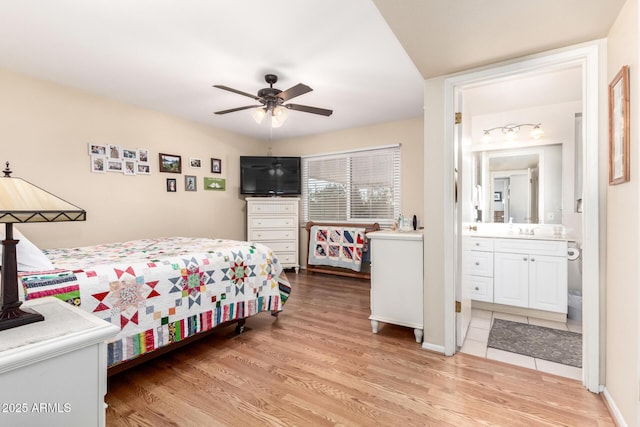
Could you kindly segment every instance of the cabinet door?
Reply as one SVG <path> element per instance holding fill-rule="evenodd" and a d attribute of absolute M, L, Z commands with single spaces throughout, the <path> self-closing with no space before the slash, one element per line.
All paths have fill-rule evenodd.
<path fill-rule="evenodd" d="M 563 313 L 567 313 L 567 261 L 566 257 L 561 257 L 537 255 L 530 255 L 529 268 L 529 304 L 530 308 Z"/>
<path fill-rule="evenodd" d="M 529 297 L 528 289 L 529 275 L 528 269 L 529 259 L 529 255 L 519 254 L 502 253 L 496 252 L 494 256 L 495 263 L 494 270 L 494 303 L 523 307 L 528 307 Z"/>

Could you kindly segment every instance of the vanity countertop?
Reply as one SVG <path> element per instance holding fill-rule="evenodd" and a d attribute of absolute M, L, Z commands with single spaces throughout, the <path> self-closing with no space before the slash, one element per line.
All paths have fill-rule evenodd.
<path fill-rule="evenodd" d="M 466 230 L 463 232 L 463 236 L 475 237 L 492 238 L 538 240 L 564 241 L 571 242 L 575 241 L 575 238 L 567 235 L 556 236 L 552 235 L 540 234 L 520 234 L 516 229 L 513 234 L 506 233 L 486 232 L 480 231 Z"/>

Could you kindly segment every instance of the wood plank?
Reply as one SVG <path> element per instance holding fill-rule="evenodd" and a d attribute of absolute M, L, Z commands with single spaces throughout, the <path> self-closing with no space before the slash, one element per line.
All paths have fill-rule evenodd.
<path fill-rule="evenodd" d="M 232 326 L 217 328 L 207 337 L 109 378 L 107 421 L 108 426 L 235 425 L 394 425 L 419 426 L 432 424 L 442 426 L 476 425 L 613 426 L 613 421 L 601 396 L 590 393 L 574 380 L 459 353 L 450 358 L 424 349 L 415 341 L 411 328 L 382 324 L 378 334 L 372 334 L 369 319 L 369 283 L 358 279 L 320 275 L 289 274 L 293 293 L 279 317 L 275 318 L 265 313 L 248 319 L 246 333 L 236 336 Z"/>

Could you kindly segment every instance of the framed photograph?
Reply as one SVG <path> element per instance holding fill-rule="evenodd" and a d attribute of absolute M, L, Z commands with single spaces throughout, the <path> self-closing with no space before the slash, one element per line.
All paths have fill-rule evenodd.
<path fill-rule="evenodd" d="M 175 173 L 181 173 L 181 156 L 177 155 L 168 154 L 160 153 L 159 156 L 159 168 L 160 172 Z"/>
<path fill-rule="evenodd" d="M 501 202 L 502 200 L 502 192 L 500 191 L 495 191 L 493 195 L 493 201 L 496 202 Z"/>
<path fill-rule="evenodd" d="M 219 159 L 211 158 L 211 172 L 214 173 L 221 173 L 221 160 Z"/>
<path fill-rule="evenodd" d="M 177 190 L 177 180 L 173 178 L 170 178 L 166 179 L 166 191 L 169 192 L 176 192 Z"/>
<path fill-rule="evenodd" d="M 125 175 L 135 175 L 136 173 L 136 168 L 137 170 L 136 163 L 138 163 L 134 160 L 125 160 L 121 163 L 123 163 L 123 171 Z"/>
<path fill-rule="evenodd" d="M 185 191 L 197 191 L 197 189 L 196 176 L 189 175 L 185 175 Z"/>
<path fill-rule="evenodd" d="M 110 159 L 122 159 L 122 150 L 120 146 L 119 145 L 115 145 L 109 144 L 108 146 L 108 150 L 107 154 Z"/>
<path fill-rule="evenodd" d="M 89 155 L 98 156 L 106 156 L 107 154 L 107 146 L 105 145 L 88 143 L 89 149 Z"/>
<path fill-rule="evenodd" d="M 139 162 L 149 162 L 149 150 L 144 148 L 141 148 L 137 150 L 138 152 L 138 157 L 137 157 Z"/>
<path fill-rule="evenodd" d="M 137 166 L 137 174 L 142 175 L 150 175 L 150 165 L 146 163 L 138 163 Z"/>
<path fill-rule="evenodd" d="M 123 162 L 120 160 L 116 160 L 108 159 L 107 162 L 107 171 L 112 172 L 114 172 L 123 173 Z"/>
<path fill-rule="evenodd" d="M 91 171 L 97 173 L 106 173 L 106 164 L 107 158 L 104 156 L 91 156 Z"/>
<path fill-rule="evenodd" d="M 136 149 L 122 149 L 122 156 L 123 160 L 137 160 L 138 158 L 138 150 Z"/>
<path fill-rule="evenodd" d="M 201 159 L 197 158 L 190 158 L 190 167 L 193 168 L 201 168 Z"/>
<path fill-rule="evenodd" d="M 614 185 L 630 181 L 630 130 L 629 125 L 630 117 L 629 108 L 630 104 L 629 93 L 629 71 L 628 66 L 624 65 L 614 78 L 609 85 L 609 184 Z"/>
<path fill-rule="evenodd" d="M 205 177 L 204 180 L 204 189 L 207 190 L 215 190 L 224 191 L 226 187 L 226 183 L 225 179 L 221 178 L 217 178 Z"/>

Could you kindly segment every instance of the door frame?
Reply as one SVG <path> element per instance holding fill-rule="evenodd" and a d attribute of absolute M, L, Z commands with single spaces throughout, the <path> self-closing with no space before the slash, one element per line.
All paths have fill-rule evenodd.
<path fill-rule="evenodd" d="M 606 86 L 601 51 L 604 51 L 604 41 L 592 42 L 535 55 L 452 76 L 444 80 L 444 156 L 445 162 L 444 187 L 444 246 L 449 248 L 460 247 L 460 236 L 454 231 L 460 228 L 459 218 L 455 216 L 455 199 L 450 189 L 455 186 L 453 168 L 457 163 L 455 156 L 457 151 L 453 145 L 455 131 L 455 112 L 459 111 L 457 99 L 464 88 L 487 81 L 539 70 L 581 65 L 583 80 L 583 128 L 584 144 L 583 167 L 583 243 L 582 248 L 583 264 L 583 385 L 593 392 L 600 392 L 601 317 L 600 312 L 600 217 L 599 213 L 600 201 L 599 179 L 600 173 L 599 150 L 600 126 L 599 108 L 604 96 L 602 88 Z M 455 355 L 456 347 L 455 279 L 459 266 L 459 261 L 445 256 L 444 275 L 444 350 L 447 355 Z"/>

